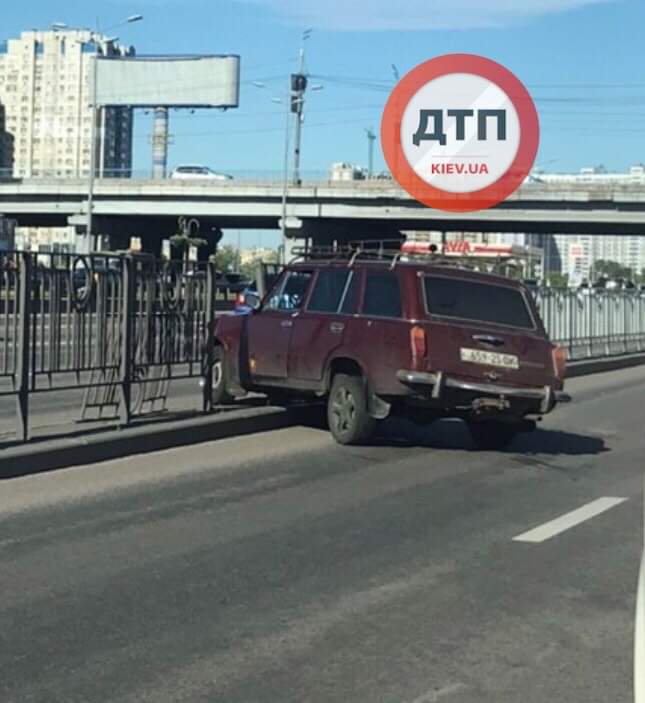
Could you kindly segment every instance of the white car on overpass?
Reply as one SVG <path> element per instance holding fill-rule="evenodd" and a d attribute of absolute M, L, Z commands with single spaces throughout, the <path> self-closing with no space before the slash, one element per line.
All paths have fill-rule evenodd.
<path fill-rule="evenodd" d="M 232 180 L 233 176 L 226 174 L 216 172 L 204 165 L 179 165 L 170 174 L 170 179 L 179 179 L 194 180 L 201 179 L 223 181 L 227 181 Z"/>

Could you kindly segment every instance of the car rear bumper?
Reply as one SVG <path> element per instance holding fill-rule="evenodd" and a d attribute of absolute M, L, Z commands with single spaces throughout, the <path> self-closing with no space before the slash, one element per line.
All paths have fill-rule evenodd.
<path fill-rule="evenodd" d="M 502 401 L 522 401 L 531 403 L 539 413 L 548 413 L 553 409 L 557 402 L 568 402 L 572 399 L 568 394 L 555 390 L 550 386 L 546 385 L 542 387 L 517 387 L 501 385 L 493 383 L 481 383 L 466 381 L 449 376 L 443 372 L 425 372 L 406 370 L 397 371 L 397 379 L 405 385 L 418 388 L 424 388 L 430 391 L 430 397 L 435 400 L 442 400 L 449 390 L 461 391 L 471 397 L 496 398 Z"/>

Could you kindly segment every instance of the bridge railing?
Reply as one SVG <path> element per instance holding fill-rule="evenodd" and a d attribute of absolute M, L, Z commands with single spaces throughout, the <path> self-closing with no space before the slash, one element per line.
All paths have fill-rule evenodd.
<path fill-rule="evenodd" d="M 564 290 L 543 289 L 536 293 L 536 298 L 544 324 L 552 340 L 566 348 L 571 360 L 589 359 L 641 352 L 645 352 L 645 295 L 639 291 L 619 291 L 589 290 L 585 292 Z"/>

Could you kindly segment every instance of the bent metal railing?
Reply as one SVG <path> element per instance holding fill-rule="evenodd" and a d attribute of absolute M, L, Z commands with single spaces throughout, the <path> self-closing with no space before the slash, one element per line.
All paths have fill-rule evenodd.
<path fill-rule="evenodd" d="M 17 436 L 24 441 L 29 437 L 29 399 L 32 394 L 53 390 L 85 389 L 83 413 L 111 404 L 118 413 L 120 424 L 127 425 L 144 404 L 163 399 L 170 379 L 200 376 L 204 378 L 203 406 L 206 411 L 210 406 L 211 368 L 208 330 L 214 320 L 218 294 L 214 263 L 158 261 L 148 255 L 128 256 L 105 253 L 88 255 L 0 252 L 0 396 L 15 395 L 17 399 Z"/>
<path fill-rule="evenodd" d="M 645 352 L 645 293 L 639 290 L 627 291 L 596 290 L 578 291 L 543 289 L 536 293 L 536 299 L 543 321 L 552 341 L 566 348 L 571 361 Z"/>

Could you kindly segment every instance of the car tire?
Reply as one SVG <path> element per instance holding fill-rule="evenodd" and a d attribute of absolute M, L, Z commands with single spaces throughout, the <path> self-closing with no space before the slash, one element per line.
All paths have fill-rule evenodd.
<path fill-rule="evenodd" d="M 519 431 L 517 427 L 510 423 L 506 423 L 493 421 L 481 421 L 468 423 L 470 433 L 474 444 L 477 449 L 490 451 L 505 449 L 512 443 Z"/>
<path fill-rule="evenodd" d="M 213 351 L 211 365 L 212 379 L 211 402 L 213 406 L 224 405 L 232 403 L 235 398 L 227 391 L 227 376 L 225 352 L 221 346 L 217 346 Z"/>
<path fill-rule="evenodd" d="M 366 387 L 362 377 L 343 374 L 337 374 L 333 379 L 327 405 L 327 415 L 329 427 L 332 435 L 339 444 L 346 445 L 359 444 L 368 440 L 373 433 L 376 423 L 368 412 Z"/>

